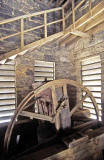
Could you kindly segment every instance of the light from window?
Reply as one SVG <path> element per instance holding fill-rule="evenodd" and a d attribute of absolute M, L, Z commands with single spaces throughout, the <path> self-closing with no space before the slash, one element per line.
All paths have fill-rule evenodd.
<path fill-rule="evenodd" d="M 35 67 L 34 78 L 35 82 L 42 82 L 46 80 L 50 81 L 55 79 L 55 62 L 51 62 L 41 61 L 36 60 L 35 63 Z"/>
<path fill-rule="evenodd" d="M 10 121 L 12 116 L 13 116 L 15 110 L 16 102 L 16 96 L 15 81 L 16 77 L 15 79 L 15 63 L 16 62 L 12 61 L 5 64 L 1 65 L 0 66 L 0 123 L 5 123 Z"/>
<path fill-rule="evenodd" d="M 101 109 L 102 111 L 101 104 L 101 61 L 100 56 L 94 56 L 96 57 L 89 58 L 82 61 L 82 84 L 90 90 L 95 98 L 98 105 L 100 117 L 99 118 L 101 121 L 101 114 L 102 116 Z M 90 99 L 91 98 L 86 98 L 83 104 L 83 108 L 85 109 L 89 109 L 91 114 L 91 118 L 93 119 L 97 119 L 93 104 Z M 85 95 L 85 92 L 83 92 L 83 95 Z"/>

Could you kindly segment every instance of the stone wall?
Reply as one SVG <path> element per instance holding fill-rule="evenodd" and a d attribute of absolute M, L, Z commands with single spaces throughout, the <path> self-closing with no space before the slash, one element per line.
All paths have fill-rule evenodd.
<path fill-rule="evenodd" d="M 27 93 L 31 91 L 32 89 L 32 85 L 34 82 L 34 64 L 35 60 L 40 60 L 44 61 L 55 62 L 55 75 L 56 79 L 67 78 L 73 79 L 74 80 L 76 79 L 75 74 L 76 76 L 75 68 L 75 64 L 73 54 L 72 56 L 66 48 L 59 48 L 58 44 L 54 43 L 54 44 L 49 43 L 51 44 L 29 51 L 24 55 L 17 58 L 16 61 L 16 85 L 17 89 L 18 103 L 27 95 Z"/>
<path fill-rule="evenodd" d="M 54 3 L 50 5 L 48 5 L 47 0 L 44 0 L 44 2 L 36 0 L 0 0 L 0 15 L 3 14 L 1 15 L 5 18 L 11 18 L 11 16 L 20 16 L 20 15 L 32 13 L 48 9 L 54 7 Z"/>

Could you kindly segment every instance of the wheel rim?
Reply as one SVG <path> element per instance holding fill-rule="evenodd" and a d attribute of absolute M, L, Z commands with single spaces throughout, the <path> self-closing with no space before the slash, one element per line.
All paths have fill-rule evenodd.
<path fill-rule="evenodd" d="M 14 116 L 12 118 L 10 123 L 9 124 L 5 134 L 4 143 L 4 148 L 7 153 L 10 142 L 12 133 L 16 120 L 22 111 L 26 109 L 25 108 L 28 103 L 32 98 L 37 97 L 40 93 L 49 88 L 49 90 L 50 88 L 52 92 L 52 96 L 54 111 L 55 115 L 56 113 L 56 108 L 55 108 L 57 104 L 56 103 L 57 101 L 55 95 L 55 89 L 59 87 L 64 87 L 64 88 L 68 86 L 66 85 L 71 85 L 77 88 L 83 89 L 81 90 L 85 92 L 86 92 L 86 93 L 82 100 L 71 110 L 70 115 L 71 117 L 78 108 L 78 105 L 82 104 L 86 97 L 90 97 L 91 100 L 94 106 L 94 107 L 96 114 L 98 120 L 99 118 L 99 113 L 98 106 L 95 99 L 92 94 L 87 88 L 80 84 L 75 81 L 67 79 L 59 79 L 61 80 L 57 80 L 51 81 L 41 86 L 28 94 L 22 101 L 17 108 L 17 110 L 15 112 Z"/>

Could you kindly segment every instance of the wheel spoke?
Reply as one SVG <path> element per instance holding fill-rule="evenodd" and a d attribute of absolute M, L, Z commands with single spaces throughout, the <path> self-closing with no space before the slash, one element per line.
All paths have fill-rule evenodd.
<path fill-rule="evenodd" d="M 87 92 L 86 95 L 82 98 L 83 99 L 79 101 L 78 104 L 76 104 L 74 108 L 71 110 L 70 115 L 71 117 L 74 113 L 80 106 L 84 101 L 88 95 Z"/>

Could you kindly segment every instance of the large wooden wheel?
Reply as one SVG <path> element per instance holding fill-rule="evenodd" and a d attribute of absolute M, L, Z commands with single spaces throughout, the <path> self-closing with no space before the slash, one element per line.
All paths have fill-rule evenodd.
<path fill-rule="evenodd" d="M 75 81 L 67 79 L 59 79 L 61 80 L 57 80 L 51 81 L 39 87 L 33 91 L 28 94 L 22 101 L 17 108 L 13 117 L 12 118 L 11 122 L 10 122 L 6 131 L 4 142 L 4 148 L 7 152 L 11 138 L 12 133 L 15 123 L 19 116 L 23 116 L 27 117 L 34 118 L 42 120 L 52 122 L 50 123 L 55 123 L 56 127 L 56 129 L 58 129 L 60 128 L 59 121 L 59 114 L 62 113 L 63 109 L 67 109 L 66 112 L 68 113 L 70 120 L 74 113 L 83 103 L 86 97 L 89 97 L 91 100 L 94 106 L 97 117 L 98 119 L 99 117 L 99 115 L 98 106 L 95 99 L 92 94 L 87 88 L 80 84 L 79 84 Z M 67 85 L 70 85 L 79 88 L 83 91 L 85 92 L 85 96 L 82 97 L 82 100 L 81 100 L 73 107 L 71 111 L 70 112 L 69 100 L 67 92 Z M 60 102 L 58 102 L 56 93 L 56 89 L 62 87 L 63 95 L 61 99 Z M 38 108 L 38 112 L 37 110 L 31 111 L 32 112 L 27 111 L 30 107 L 30 106 L 34 104 L 37 104 Z M 50 95 L 52 96 L 48 97 L 49 103 L 48 101 L 48 106 L 50 106 L 51 107 L 47 107 L 46 104 L 47 101 L 44 96 L 47 90 L 51 93 Z M 39 108 L 41 108 L 41 112 L 40 110 Z M 70 127 L 71 124 L 69 124 Z M 70 123 L 70 121 L 68 122 Z"/>

